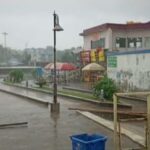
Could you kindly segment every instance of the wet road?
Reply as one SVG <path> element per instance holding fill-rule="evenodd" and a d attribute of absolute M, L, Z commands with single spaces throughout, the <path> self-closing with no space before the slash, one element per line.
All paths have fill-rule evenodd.
<path fill-rule="evenodd" d="M 35 150 L 33 149 L 40 150 L 71 150 L 71 142 L 69 137 L 74 134 L 89 133 L 97 133 L 102 134 L 108 136 L 108 140 L 106 143 L 106 150 L 113 150 L 113 132 L 90 120 L 79 114 L 74 111 L 67 110 L 70 107 L 86 107 L 90 108 L 95 106 L 89 103 L 85 102 L 72 101 L 68 99 L 63 98 L 59 98 L 60 103 L 61 107 L 60 115 L 51 114 L 48 108 L 40 104 L 30 102 L 24 98 L 23 99 L 19 97 L 4 93 L 0 91 L 0 97 L 1 95 L 0 102 L 0 124 L 20 122 L 28 121 L 28 127 L 20 128 L 0 129 L 0 149 L 5 150 Z M 122 143 L 123 147 L 137 147 L 138 145 L 134 143 L 126 137 L 122 137 Z M 38 96 L 38 95 L 45 100 L 52 100 L 51 96 L 36 92 L 31 92 Z M 15 92 L 23 92 L 22 90 L 18 91 L 18 88 Z M 32 94 L 29 90 L 27 94 Z"/>

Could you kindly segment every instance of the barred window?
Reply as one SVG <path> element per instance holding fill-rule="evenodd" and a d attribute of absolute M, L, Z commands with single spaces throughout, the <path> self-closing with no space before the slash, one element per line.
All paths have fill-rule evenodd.
<path fill-rule="evenodd" d="M 120 37 L 116 38 L 116 48 L 126 48 L 126 38 L 123 38 Z"/>
<path fill-rule="evenodd" d="M 142 38 L 140 37 L 136 38 L 128 38 L 128 48 L 141 48 L 142 46 Z"/>

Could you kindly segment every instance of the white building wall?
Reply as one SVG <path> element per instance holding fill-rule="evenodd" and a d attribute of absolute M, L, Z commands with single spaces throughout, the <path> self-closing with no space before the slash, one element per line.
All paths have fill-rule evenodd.
<path fill-rule="evenodd" d="M 86 50 L 91 50 L 91 41 L 96 41 L 100 39 L 101 38 L 105 38 L 105 48 L 109 48 L 110 42 L 109 38 L 110 38 L 111 33 L 111 29 L 101 32 L 97 33 L 90 34 L 92 35 L 85 36 L 83 37 L 84 41 L 84 44 L 83 49 Z"/>
<path fill-rule="evenodd" d="M 142 90 L 146 90 L 150 89 L 150 58 L 150 49 L 149 51 L 148 49 L 149 53 L 132 54 L 118 55 L 114 55 L 114 57 L 117 57 L 117 65 L 118 66 L 114 67 L 107 66 L 107 71 L 108 77 L 109 77 L 115 80 L 117 84 L 121 87 L 122 90 L 126 90 L 129 91 L 138 89 Z M 109 59 L 111 56 L 106 57 Z"/>
<path fill-rule="evenodd" d="M 105 38 L 105 49 L 110 49 L 112 44 L 112 30 L 110 28 L 104 32 L 101 32 L 101 34 L 100 32 L 101 38 Z"/>
<path fill-rule="evenodd" d="M 90 50 L 91 48 L 91 41 L 92 37 L 90 36 L 84 36 L 84 42 L 83 49 L 86 50 Z"/>
<path fill-rule="evenodd" d="M 112 29 L 110 27 L 107 32 L 107 39 L 106 48 L 110 50 L 108 51 L 112 51 L 113 48 L 112 47 L 113 38 L 112 33 Z"/>
<path fill-rule="evenodd" d="M 91 48 L 91 41 L 95 41 L 100 39 L 100 33 L 93 33 L 93 34 L 86 36 L 84 36 L 84 44 L 83 49 L 86 50 L 90 50 Z"/>

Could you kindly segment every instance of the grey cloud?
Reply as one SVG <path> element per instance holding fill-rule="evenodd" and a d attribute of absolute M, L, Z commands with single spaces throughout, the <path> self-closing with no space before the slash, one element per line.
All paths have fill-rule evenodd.
<path fill-rule="evenodd" d="M 82 45 L 83 42 L 81 37 L 78 34 L 83 31 L 83 29 L 98 25 L 102 23 L 109 22 L 124 23 L 128 20 L 143 21 L 145 22 L 150 20 L 149 12 L 150 4 L 150 0 L 104 0 L 106 1 L 98 0 L 0 0 L 0 19 L 1 17 L 0 26 L 0 33 L 5 31 L 9 33 L 8 38 L 8 44 L 10 47 L 23 49 L 26 42 L 29 41 L 29 47 L 44 47 L 48 45 L 53 45 L 53 34 L 52 30 L 53 26 L 53 12 L 55 9 L 59 16 L 61 26 L 63 26 L 64 30 L 63 32 L 57 33 L 57 48 L 61 49 Z M 0 44 L 3 43 L 3 38 L 1 34 L 0 39 Z"/>

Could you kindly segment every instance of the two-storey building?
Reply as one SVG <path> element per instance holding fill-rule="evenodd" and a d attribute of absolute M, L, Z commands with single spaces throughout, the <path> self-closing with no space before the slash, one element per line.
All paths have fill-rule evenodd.
<path fill-rule="evenodd" d="M 79 34 L 82 36 L 83 36 L 84 44 L 83 49 L 85 50 L 89 50 L 97 48 L 102 48 L 107 49 L 110 51 L 117 50 L 121 51 L 131 50 L 150 49 L 150 22 L 142 23 L 135 23 L 131 22 L 129 23 L 123 24 L 107 23 L 97 26 L 87 29 L 83 30 L 83 32 Z"/>

